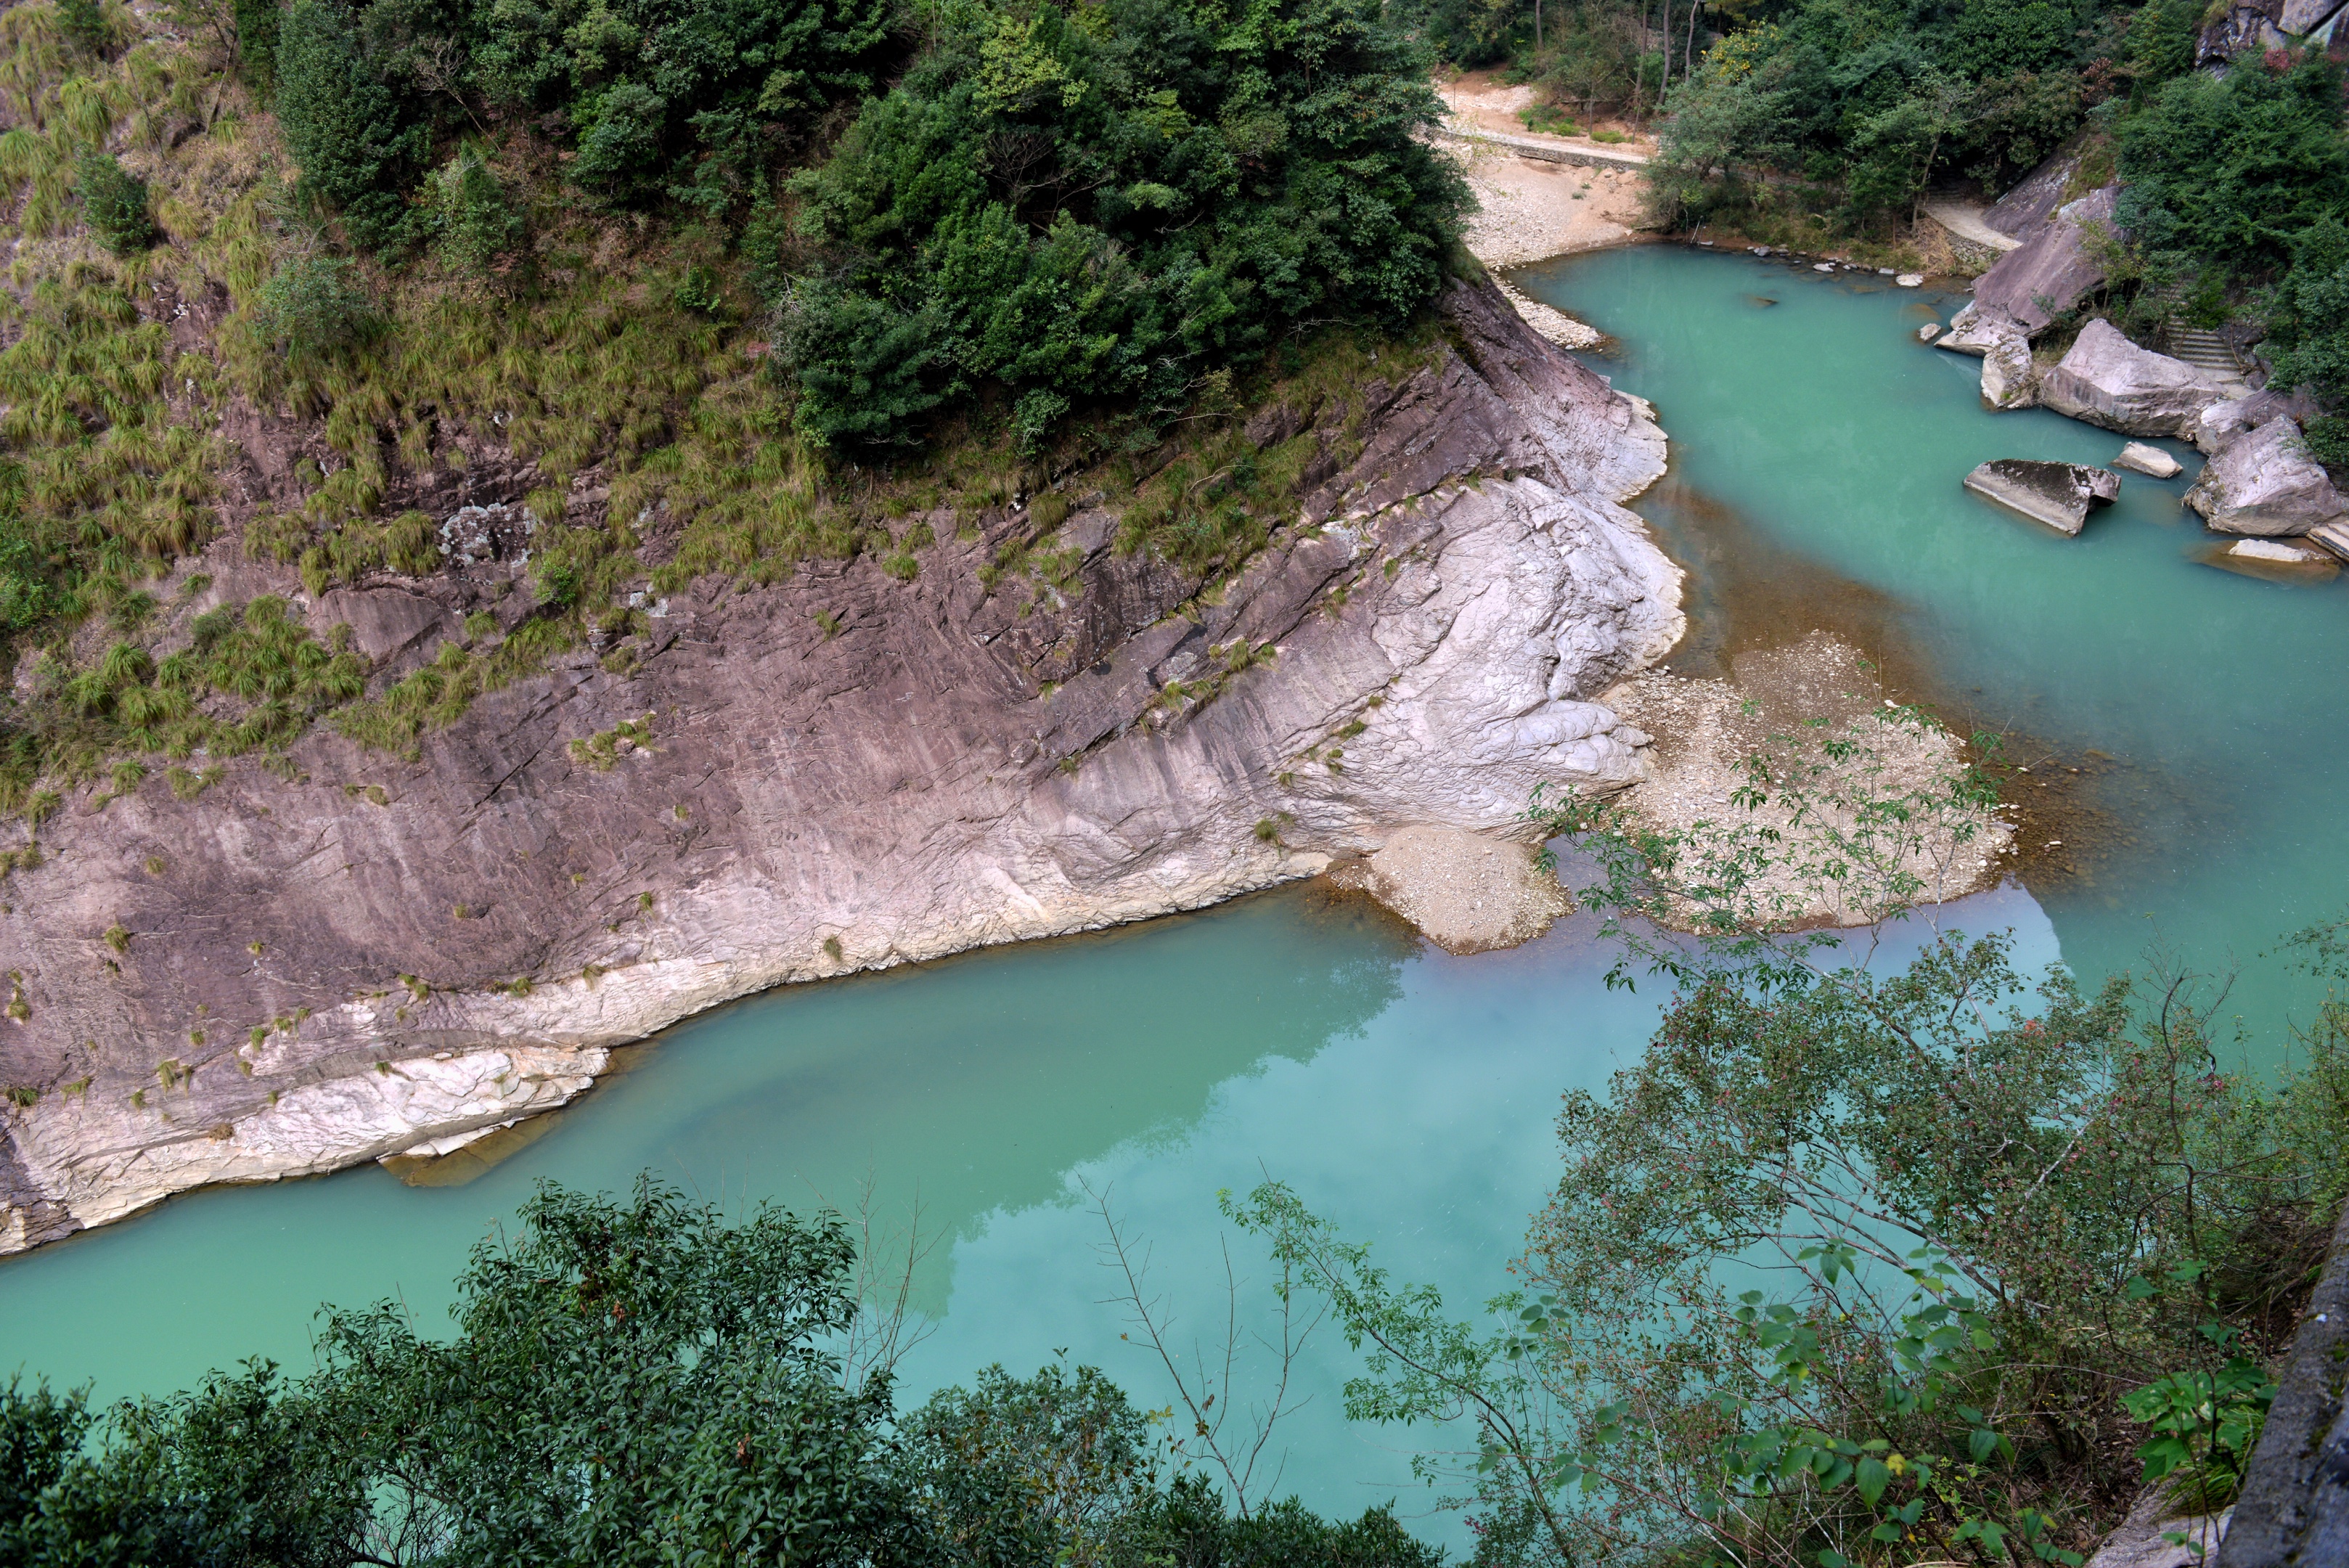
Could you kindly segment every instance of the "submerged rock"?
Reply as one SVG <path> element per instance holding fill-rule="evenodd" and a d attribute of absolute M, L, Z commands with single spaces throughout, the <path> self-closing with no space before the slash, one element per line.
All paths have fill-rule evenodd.
<path fill-rule="evenodd" d="M 2339 563 L 2330 551 L 2295 540 L 2267 538 L 2247 538 L 2238 540 L 2226 548 L 2226 554 L 2237 559 L 2285 566 L 2312 566 L 2331 570 L 2336 568 Z"/>
<path fill-rule="evenodd" d="M 2031 407 L 2039 401 L 2039 375 L 2028 340 L 2018 334 L 2001 338 L 1983 357 L 1980 390 L 1984 403 L 1993 410 L 2002 411 Z"/>
<path fill-rule="evenodd" d="M 2182 465 L 2178 460 L 2158 448 L 2133 441 L 2125 446 L 2113 463 L 2114 468 L 2134 471 L 2158 479 L 2173 478 L 2182 472 Z"/>
<path fill-rule="evenodd" d="M 1978 466 L 1963 480 L 1964 488 L 2072 536 L 2080 533 L 2090 508 L 2112 503 L 2118 495 L 2119 477 L 2109 471 L 2075 464 L 2026 460 L 1995 460 Z"/>
<path fill-rule="evenodd" d="M 2103 428 L 2127 435 L 2191 439 L 2197 434 L 2207 409 L 2230 400 L 2229 389 L 2199 368 L 2137 346 L 2106 320 L 2090 320 L 2061 361 L 2040 376 L 2040 401 L 2045 407 Z"/>
<path fill-rule="evenodd" d="M 2217 532 L 2270 537 L 2301 535 L 2324 525 L 2349 519 L 2349 501 L 2333 484 L 2325 470 L 2307 453 L 2299 425 L 2289 417 L 2278 417 L 2223 446 L 2209 462 L 2183 500 Z"/>
<path fill-rule="evenodd" d="M 1396 831 L 1365 861 L 1333 873 L 1333 881 L 1366 891 L 1450 953 L 1467 954 L 1516 946 L 1542 934 L 1572 904 L 1554 875 L 1540 868 L 1532 846 L 1442 826 L 1413 826 Z"/>

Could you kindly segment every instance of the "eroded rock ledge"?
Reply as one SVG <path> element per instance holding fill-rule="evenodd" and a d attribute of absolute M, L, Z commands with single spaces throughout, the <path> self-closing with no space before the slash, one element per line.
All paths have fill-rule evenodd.
<path fill-rule="evenodd" d="M 0 1252 L 29 1248 L 201 1184 L 306 1174 L 467 1137 L 562 1103 L 590 1085 L 612 1049 L 697 1011 L 764 987 L 1161 914 L 1314 872 L 1411 823 L 1509 834 L 1537 782 L 1610 790 L 1638 776 L 1637 736 L 1594 698 L 1677 639 L 1679 574 L 1619 502 L 1661 472 L 1663 436 L 1633 405 L 1526 328 L 1491 287 L 1461 286 L 1445 301 L 1453 348 L 1401 383 L 1361 389 L 1361 451 L 1235 580 L 1216 586 L 1110 549 L 1111 518 L 1079 510 L 1060 538 L 1084 555 L 1074 596 L 1027 610 L 976 580 L 992 538 L 940 544 L 908 584 L 866 562 L 810 566 L 775 588 L 702 587 L 669 600 L 650 655 L 625 679 L 584 654 L 480 702 L 407 767 L 320 732 L 294 749 L 299 784 L 238 761 L 191 802 L 153 781 L 95 813 L 74 802 L 44 831 L 45 861 L 13 874 L 0 930 L 26 1016 L 0 1025 L 0 1081 L 37 1096 L 7 1107 L 0 1152 Z M 335 614 L 354 622 L 404 588 L 382 582 L 338 597 Z M 642 743 L 573 752 L 626 720 L 643 723 Z"/>

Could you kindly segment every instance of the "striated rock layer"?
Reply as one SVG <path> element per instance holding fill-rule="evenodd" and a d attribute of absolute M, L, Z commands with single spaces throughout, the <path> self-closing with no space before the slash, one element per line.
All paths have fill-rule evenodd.
<path fill-rule="evenodd" d="M 45 859 L 8 878 L 0 936 L 20 1003 L 0 1027 L 0 1083 L 15 1087 L 0 1138 L 0 1251 L 23 1250 L 208 1182 L 280 1179 L 407 1151 L 436 1153 L 580 1093 L 617 1045 L 759 988 L 1190 909 L 1377 849 L 1393 826 L 1425 823 L 1508 835 L 1537 783 L 1613 789 L 1638 776 L 1640 736 L 1593 698 L 1669 648 L 1680 633 L 1679 574 L 1619 503 L 1662 471 L 1664 438 L 1639 408 L 1531 332 L 1489 286 L 1460 286 L 1446 299 L 1452 346 L 1395 386 L 1373 381 L 1343 408 L 1275 414 L 1268 439 L 1319 429 L 1327 475 L 1266 552 L 1221 585 L 1110 548 L 1113 518 L 1079 509 L 1056 543 L 1081 556 L 1070 594 L 986 593 L 977 574 L 993 538 L 937 545 L 908 584 L 866 562 L 811 566 L 770 589 L 704 584 L 667 602 L 648 658 L 623 679 L 585 654 L 477 703 L 408 766 L 321 732 L 294 748 L 298 783 L 237 761 L 191 801 L 152 781 L 104 806 L 72 801 L 43 831 Z M 330 614 L 420 656 L 438 612 L 382 583 L 336 597 Z"/>

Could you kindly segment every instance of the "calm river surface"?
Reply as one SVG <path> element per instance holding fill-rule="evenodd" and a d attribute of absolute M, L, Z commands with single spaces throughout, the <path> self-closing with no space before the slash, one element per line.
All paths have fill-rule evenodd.
<path fill-rule="evenodd" d="M 304 1367 L 316 1305 L 395 1296 L 438 1324 L 463 1256 L 542 1179 L 620 1190 L 643 1168 L 738 1209 L 760 1199 L 854 1208 L 864 1187 L 885 1229 L 914 1211 L 936 1243 L 916 1269 L 915 1299 L 933 1329 L 900 1368 L 909 1400 L 996 1359 L 1022 1373 L 1059 1355 L 1104 1366 L 1147 1406 L 1167 1402 L 1164 1373 L 1129 1341 L 1088 1189 L 1153 1249 L 1150 1282 L 1185 1350 L 1220 1340 L 1228 1239 L 1245 1324 L 1266 1322 L 1268 1272 L 1253 1244 L 1220 1227 L 1216 1193 L 1278 1175 L 1404 1276 L 1436 1280 L 1462 1308 L 1496 1290 L 1555 1168 L 1550 1120 L 1562 1090 L 1596 1085 L 1641 1047 L 1659 998 L 1605 990 L 1606 960 L 1575 921 L 1516 952 L 1452 960 L 1362 908 L 1294 888 L 1138 928 L 766 994 L 675 1028 L 502 1166 L 468 1186 L 410 1189 L 375 1168 L 271 1188 L 209 1191 L 0 1266 L 0 1370 L 94 1384 L 99 1397 L 168 1390 L 255 1353 Z M 2349 742 L 2334 685 L 2349 664 L 2349 587 L 2282 586 L 2210 569 L 2169 485 L 2129 475 L 2120 502 L 2073 542 L 2034 532 L 1961 493 L 1961 476 L 1992 456 L 2109 462 L 2120 441 L 2047 413 L 1982 413 L 1974 362 L 1914 342 L 1931 296 L 1732 256 L 1655 245 L 1547 265 L 1519 281 L 1619 339 L 1598 367 L 1655 401 L 1673 441 L 1673 476 L 1640 505 L 1698 573 L 1690 666 L 1717 664 L 1809 606 L 1878 650 L 1899 680 L 2029 739 L 2041 771 L 2070 789 L 2070 843 L 2042 877 L 1943 911 L 1948 924 L 2015 929 L 2027 961 L 2064 958 L 2091 975 L 2137 963 L 2150 940 L 2243 973 L 2230 999 L 2260 1065 L 2281 1059 L 2283 1020 L 2308 999 L 2263 952 L 2349 899 L 2349 854 L 2328 820 Z M 1340 1512 L 1392 1498 L 1421 1512 L 1408 1456 L 1431 1436 L 1347 1427 L 1338 1389 L 1354 1363 L 1327 1330 L 1309 1346 L 1299 1379 L 1311 1402 L 1281 1428 L 1285 1489 Z M 1424 1534 L 1457 1542 L 1449 1521 L 1422 1519 Z"/>

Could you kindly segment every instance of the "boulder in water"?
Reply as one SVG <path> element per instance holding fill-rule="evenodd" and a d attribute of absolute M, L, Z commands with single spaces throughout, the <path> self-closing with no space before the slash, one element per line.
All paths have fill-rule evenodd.
<path fill-rule="evenodd" d="M 2228 399 L 2228 390 L 2205 371 L 2185 362 L 2137 347 L 2106 319 L 2090 320 L 2062 360 L 2039 377 L 2042 405 L 2097 426 L 2132 436 L 2190 438 L 2198 433 L 2205 410 Z"/>
<path fill-rule="evenodd" d="M 2133 441 L 2127 444 L 2112 464 L 2115 468 L 2133 471 L 2158 479 L 2173 478 L 2182 472 L 2182 464 L 2164 451 Z"/>
<path fill-rule="evenodd" d="M 1945 330 L 1939 322 L 1929 322 L 1920 327 L 1917 333 L 1918 339 L 1921 342 L 1930 343 Z"/>
<path fill-rule="evenodd" d="M 1964 478 L 1964 488 L 2069 535 L 2077 535 L 2091 507 L 2109 504 L 2117 497 L 2120 478 L 2109 471 L 2069 463 L 2025 460 L 1995 460 L 1980 465 Z"/>
<path fill-rule="evenodd" d="M 2325 470 L 2306 451 L 2298 423 L 2287 416 L 2280 416 L 2227 444 L 2210 459 L 2185 497 L 2185 504 L 2204 517 L 2209 527 L 2218 532 L 2274 538 L 2306 535 L 2320 527 L 2349 522 L 2349 501 L 2333 484 Z"/>
<path fill-rule="evenodd" d="M 2339 564 L 2328 551 L 2294 540 L 2245 537 L 2227 546 L 2226 554 L 2238 559 L 2271 563 L 2278 565 L 2333 567 Z"/>
<path fill-rule="evenodd" d="M 2028 340 L 2018 334 L 2000 339 L 1983 357 L 1981 387 L 1982 400 L 1991 410 L 2002 411 L 2034 406 L 2039 400 L 2038 388 L 2039 375 Z"/>
<path fill-rule="evenodd" d="M 1923 274 L 1905 273 L 1897 275 L 1895 280 L 1898 286 L 1909 288 L 1920 287 L 1924 281 Z"/>
<path fill-rule="evenodd" d="M 1967 305 L 1951 318 L 1947 331 L 1935 341 L 1938 348 L 1982 357 L 1992 347 L 2009 337 L 2023 335 L 2021 326 L 1997 311 L 1985 311 L 1979 304 Z"/>

